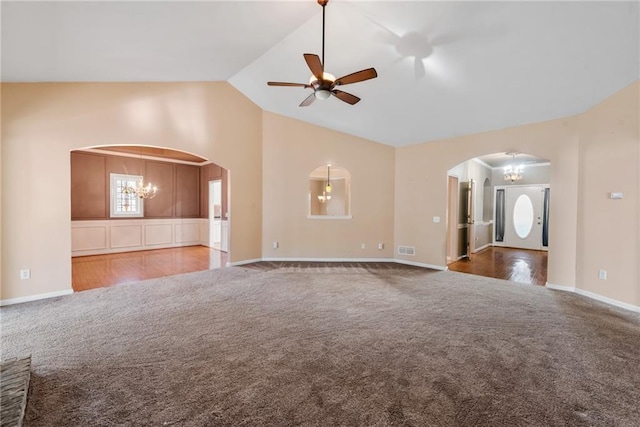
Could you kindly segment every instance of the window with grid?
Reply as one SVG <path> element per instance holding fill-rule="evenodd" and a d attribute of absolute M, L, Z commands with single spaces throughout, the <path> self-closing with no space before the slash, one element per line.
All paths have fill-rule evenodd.
<path fill-rule="evenodd" d="M 137 196 L 135 190 L 142 177 L 137 175 L 114 174 L 110 174 L 110 209 L 111 217 L 143 217 L 143 200 Z"/>

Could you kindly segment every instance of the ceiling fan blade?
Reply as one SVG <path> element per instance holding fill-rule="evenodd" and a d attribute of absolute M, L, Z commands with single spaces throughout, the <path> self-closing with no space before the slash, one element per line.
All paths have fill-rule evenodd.
<path fill-rule="evenodd" d="M 323 75 L 323 65 L 318 55 L 314 54 L 305 53 L 303 55 L 308 66 L 314 76 L 318 79 L 322 79 Z"/>
<path fill-rule="evenodd" d="M 368 69 L 362 70 L 342 77 L 337 79 L 334 83 L 334 85 L 343 85 L 355 83 L 378 77 L 377 76 L 377 72 L 373 67 Z"/>
<path fill-rule="evenodd" d="M 313 103 L 313 102 L 315 99 L 315 92 L 314 92 L 302 101 L 302 103 L 298 106 L 303 107 L 308 106 Z"/>
<path fill-rule="evenodd" d="M 279 86 L 298 87 L 311 88 L 312 86 L 308 84 L 297 83 L 279 82 L 268 82 L 266 83 L 270 86 Z"/>
<path fill-rule="evenodd" d="M 346 92 L 338 90 L 333 90 L 331 93 L 339 99 L 349 104 L 353 105 L 360 101 L 361 99 L 356 96 Z"/>

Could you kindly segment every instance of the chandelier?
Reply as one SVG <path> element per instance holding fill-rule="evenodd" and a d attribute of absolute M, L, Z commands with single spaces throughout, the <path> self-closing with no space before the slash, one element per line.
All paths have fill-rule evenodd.
<path fill-rule="evenodd" d="M 152 185 L 150 182 L 145 185 L 143 177 L 141 178 L 135 187 L 127 185 L 122 190 L 122 194 L 134 195 L 141 199 L 152 199 L 156 196 L 157 192 L 157 187 Z"/>
<path fill-rule="evenodd" d="M 516 153 L 505 153 L 512 156 L 512 164 L 504 167 L 504 180 L 513 182 L 521 180 L 523 177 L 523 165 L 516 165 L 515 159 Z"/>
<path fill-rule="evenodd" d="M 320 203 L 324 203 L 330 200 L 332 196 L 328 193 L 331 193 L 332 189 L 330 181 L 330 170 L 331 164 L 327 164 L 327 181 L 323 191 L 322 194 L 317 196 Z"/>

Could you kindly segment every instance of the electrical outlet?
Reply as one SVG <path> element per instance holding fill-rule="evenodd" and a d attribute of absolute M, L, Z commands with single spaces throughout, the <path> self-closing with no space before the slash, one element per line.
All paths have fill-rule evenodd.
<path fill-rule="evenodd" d="M 378 250 L 380 250 L 384 249 L 384 243 L 378 243 Z"/>
<path fill-rule="evenodd" d="M 433 219 L 433 223 L 440 223 L 440 217 L 438 216 L 434 216 Z"/>
<path fill-rule="evenodd" d="M 30 279 L 30 269 L 24 269 L 20 270 L 20 279 L 23 280 Z"/>
<path fill-rule="evenodd" d="M 607 270 L 601 269 L 600 268 L 598 275 L 599 279 L 602 280 L 607 280 Z"/>
<path fill-rule="evenodd" d="M 273 249 L 278 249 L 279 246 L 279 242 L 278 241 L 274 241 L 272 244 Z"/>
<path fill-rule="evenodd" d="M 365 243 L 361 243 L 361 249 L 365 249 Z"/>

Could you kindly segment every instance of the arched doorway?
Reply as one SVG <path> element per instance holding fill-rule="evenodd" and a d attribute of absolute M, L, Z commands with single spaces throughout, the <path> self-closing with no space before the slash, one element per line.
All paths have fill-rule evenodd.
<path fill-rule="evenodd" d="M 230 182 L 229 171 L 201 156 L 195 154 L 162 147 L 124 145 L 91 147 L 70 151 L 71 173 L 72 286 L 75 291 L 195 271 L 224 267 L 228 264 L 228 250 L 212 249 L 213 244 L 210 240 L 210 210 L 208 182 L 215 179 L 221 182 L 221 190 L 218 219 L 229 223 L 228 201 Z M 147 190 L 154 194 L 142 194 Z"/>
<path fill-rule="evenodd" d="M 495 153 L 471 159 L 448 170 L 448 210 L 457 210 L 457 221 L 447 221 L 447 262 L 449 270 L 464 272 L 514 281 L 542 285 L 546 284 L 550 190 L 550 162 L 534 155 L 506 153 Z M 458 181 L 457 188 L 451 189 L 452 178 Z"/>

